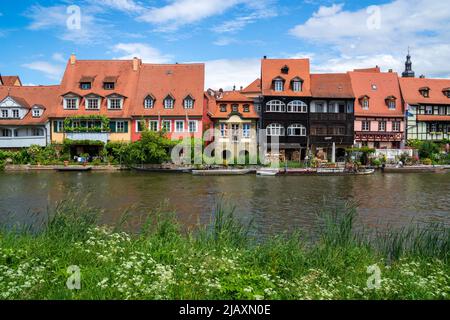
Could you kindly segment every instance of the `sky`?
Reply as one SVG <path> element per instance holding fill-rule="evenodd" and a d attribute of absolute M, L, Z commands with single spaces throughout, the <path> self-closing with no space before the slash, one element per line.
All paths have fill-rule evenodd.
<path fill-rule="evenodd" d="M 0 0 L 0 73 L 4 75 L 19 75 L 25 85 L 58 84 L 70 54 L 75 53 L 78 59 L 129 59 L 136 56 L 149 63 L 181 63 L 204 62 L 206 66 L 206 88 L 225 88 L 245 86 L 260 76 L 260 59 L 264 56 L 271 58 L 310 58 L 312 73 L 343 72 L 358 68 L 379 66 L 384 70 L 393 69 L 399 73 L 403 72 L 406 53 L 410 47 L 414 70 L 417 76 L 423 74 L 428 77 L 450 78 L 450 9 L 446 0 L 350 0 L 344 1 L 316 0 L 68 0 Z"/>

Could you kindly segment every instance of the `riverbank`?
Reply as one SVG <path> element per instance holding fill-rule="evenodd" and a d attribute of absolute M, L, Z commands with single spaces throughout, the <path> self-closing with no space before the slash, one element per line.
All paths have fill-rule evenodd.
<path fill-rule="evenodd" d="M 339 212 L 324 212 L 321 216 L 320 234 L 313 240 L 298 233 L 274 236 L 262 242 L 254 240 L 248 227 L 242 225 L 230 214 L 218 206 L 209 226 L 183 233 L 172 214 L 163 212 L 149 214 L 143 227 L 136 234 L 125 233 L 126 222 L 114 227 L 97 226 L 98 211 L 67 201 L 61 204 L 36 232 L 33 228 L 2 229 L 0 233 L 0 298 L 5 299 L 273 299 L 448 299 L 450 294 L 450 230 L 436 226 L 428 228 L 388 232 L 370 236 L 355 232 L 353 227 L 356 211 L 351 207 Z M 80 270 L 80 289 L 69 290 L 67 284 L 70 274 L 65 271 L 71 266 L 71 270 Z M 73 277 L 69 284 L 77 284 Z"/>
<path fill-rule="evenodd" d="M 35 171 L 55 171 L 64 166 L 65 165 L 13 165 L 9 164 L 4 166 L 4 171 L 12 172 Z M 94 171 L 118 171 L 129 170 L 129 168 L 125 166 L 115 165 L 89 165 L 90 169 Z M 73 167 L 80 167 L 80 165 L 69 165 L 68 168 Z"/>

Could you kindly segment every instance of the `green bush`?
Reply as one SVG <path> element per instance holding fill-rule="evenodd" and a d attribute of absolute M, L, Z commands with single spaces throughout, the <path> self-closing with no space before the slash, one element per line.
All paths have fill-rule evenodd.
<path fill-rule="evenodd" d="M 431 160 L 432 159 L 426 158 L 421 161 L 423 163 L 421 164 L 428 165 L 432 165 L 433 163 L 433 161 Z"/>

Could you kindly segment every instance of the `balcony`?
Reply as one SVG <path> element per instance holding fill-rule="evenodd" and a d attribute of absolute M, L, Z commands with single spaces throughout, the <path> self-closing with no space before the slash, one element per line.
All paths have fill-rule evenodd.
<path fill-rule="evenodd" d="M 66 133 L 66 138 L 72 140 L 83 140 L 100 141 L 106 144 L 108 142 L 109 138 L 109 133 L 107 132 L 73 132 L 71 133 Z"/>
<path fill-rule="evenodd" d="M 358 141 L 374 141 L 387 142 L 402 141 L 404 138 L 404 134 L 401 132 L 381 132 L 377 131 L 373 132 L 369 131 L 359 131 L 355 132 L 355 140 Z"/>
<path fill-rule="evenodd" d="M 341 121 L 352 120 L 350 116 L 352 116 L 350 114 L 342 113 L 310 113 L 310 120 L 313 121 Z"/>
<path fill-rule="evenodd" d="M 24 136 L 16 137 L 18 136 L 15 136 L 11 137 L 0 137 L 0 148 L 24 148 L 29 147 L 32 145 L 38 145 L 43 147 L 47 145 L 46 137 L 44 136 Z"/>
<path fill-rule="evenodd" d="M 337 135 L 317 136 L 311 135 L 310 138 L 310 143 L 314 145 L 328 145 L 334 142 L 334 143 L 338 144 L 347 145 L 352 145 L 354 141 L 354 136 L 352 135 Z"/>

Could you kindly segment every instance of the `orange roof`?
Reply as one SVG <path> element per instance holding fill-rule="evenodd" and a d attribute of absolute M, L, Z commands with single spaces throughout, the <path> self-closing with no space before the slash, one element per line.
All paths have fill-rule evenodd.
<path fill-rule="evenodd" d="M 443 90 L 450 89 L 450 79 L 438 79 L 416 78 L 400 78 L 400 84 L 403 96 L 406 103 L 411 105 L 418 104 L 450 104 L 450 99 L 444 94 Z M 429 98 L 425 98 L 420 94 L 419 89 L 425 87 L 429 87 Z"/>
<path fill-rule="evenodd" d="M 422 121 L 450 121 L 450 116 L 442 115 L 417 115 L 417 120 Z"/>
<path fill-rule="evenodd" d="M 338 74 L 311 74 L 311 93 L 313 97 L 328 98 L 354 98 L 353 92 L 349 75 L 345 73 L 340 73 Z"/>
<path fill-rule="evenodd" d="M 4 86 L 0 86 L 0 101 L 2 101 L 9 96 L 17 102 L 25 107 L 25 108 L 30 109 L 23 119 L 14 119 L 8 120 L 4 119 L 0 120 L 0 125 L 19 125 L 42 124 L 47 122 L 49 114 L 49 110 L 54 109 L 58 102 L 58 98 L 59 86 L 14 86 L 8 87 Z M 31 108 L 36 105 L 42 107 L 44 111 L 42 116 L 38 118 L 32 117 Z"/>
<path fill-rule="evenodd" d="M 50 116 L 53 117 L 66 117 L 76 115 L 93 115 L 98 114 L 105 115 L 112 118 L 125 118 L 130 116 L 132 99 L 136 89 L 141 61 L 137 60 L 137 68 L 133 71 L 133 60 L 77 60 L 72 62 L 69 60 L 61 83 L 59 96 L 69 93 L 73 93 L 83 97 L 91 94 L 95 94 L 104 97 L 113 94 L 118 94 L 125 97 L 122 110 L 108 110 L 107 105 L 107 99 L 103 99 L 99 110 L 86 110 L 83 99 L 78 110 L 65 110 L 63 107 L 62 98 L 60 96 L 58 106 L 53 111 Z M 112 82 L 112 78 L 116 80 L 114 90 L 107 90 L 103 88 L 103 82 Z M 80 87 L 80 82 L 87 82 L 92 81 L 92 87 L 88 90 L 82 90 Z"/>
<path fill-rule="evenodd" d="M 254 100 L 246 96 L 240 91 L 232 91 L 216 92 L 209 90 L 205 93 L 208 100 L 207 111 L 211 118 L 228 118 L 233 114 L 231 109 L 231 105 L 234 104 L 238 105 L 238 112 L 243 119 L 255 119 L 260 118 L 256 111 L 254 107 Z M 227 112 L 220 111 L 220 105 L 227 104 Z M 244 112 L 244 105 L 249 105 L 249 112 Z M 211 91 L 212 95 L 210 93 Z"/>
<path fill-rule="evenodd" d="M 349 74 L 354 94 L 357 99 L 355 103 L 355 116 L 368 116 L 403 117 L 404 115 L 399 83 L 397 73 L 390 72 L 386 73 L 378 72 L 349 72 Z M 391 98 L 395 98 L 396 109 L 392 110 L 389 109 L 386 100 Z M 368 110 L 363 110 L 361 98 L 367 96 L 369 100 L 369 106 Z"/>
<path fill-rule="evenodd" d="M 143 64 L 140 69 L 140 73 L 133 105 L 132 116 L 186 116 L 203 116 L 203 100 L 204 88 L 205 68 L 204 64 L 163 64 L 159 65 L 153 64 Z M 164 99 L 170 95 L 175 99 L 174 109 L 165 109 L 163 103 Z M 194 107 L 191 109 L 185 109 L 183 105 L 183 100 L 190 95 L 194 100 Z M 155 99 L 153 108 L 149 109 L 144 108 L 144 99 L 150 95 Z"/>
<path fill-rule="evenodd" d="M 380 73 L 381 71 L 380 67 L 377 66 L 373 68 L 356 69 L 353 70 L 353 72 L 365 72 Z"/>
<path fill-rule="evenodd" d="M 1 76 L 0 74 L 0 85 L 2 84 L 5 86 L 21 86 L 22 84 L 20 79 L 19 76 Z"/>
<path fill-rule="evenodd" d="M 268 96 L 299 96 L 297 97 L 311 96 L 310 85 L 310 64 L 309 59 L 262 59 L 261 63 L 262 67 L 262 94 Z M 303 80 L 303 91 L 298 92 L 293 91 L 290 86 L 290 82 L 296 78 L 299 78 Z M 285 90 L 281 92 L 274 91 L 272 85 L 274 79 L 281 78 L 285 81 Z M 285 67 L 289 68 L 286 74 L 281 71 Z"/>
<path fill-rule="evenodd" d="M 260 80 L 259 78 L 255 80 L 249 85 L 240 92 L 247 93 L 260 93 L 261 91 L 261 78 Z"/>

